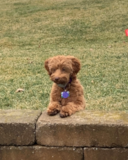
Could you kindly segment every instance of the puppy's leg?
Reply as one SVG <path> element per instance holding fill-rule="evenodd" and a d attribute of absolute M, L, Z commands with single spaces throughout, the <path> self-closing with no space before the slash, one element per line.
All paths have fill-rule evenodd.
<path fill-rule="evenodd" d="M 50 102 L 47 110 L 48 115 L 52 116 L 55 115 L 60 112 L 61 106 L 59 102 Z"/>
<path fill-rule="evenodd" d="M 72 102 L 69 102 L 67 105 L 62 107 L 60 113 L 60 117 L 63 118 L 69 116 L 78 111 L 84 109 L 84 104 L 80 103 L 82 104 L 76 104 Z"/>

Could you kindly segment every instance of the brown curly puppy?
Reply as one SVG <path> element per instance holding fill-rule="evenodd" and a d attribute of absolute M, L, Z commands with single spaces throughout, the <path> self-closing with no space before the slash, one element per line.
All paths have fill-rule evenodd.
<path fill-rule="evenodd" d="M 54 82 L 55 82 L 52 87 L 50 98 L 50 102 L 47 111 L 48 115 L 55 115 L 60 112 L 60 117 L 66 117 L 71 115 L 77 111 L 84 109 L 85 105 L 85 101 L 84 97 L 83 88 L 76 76 L 80 69 L 80 64 L 79 60 L 72 56 L 63 56 L 59 55 L 59 56 L 52 57 L 45 61 L 45 67 L 48 72 L 49 76 L 50 74 L 50 79 Z"/>

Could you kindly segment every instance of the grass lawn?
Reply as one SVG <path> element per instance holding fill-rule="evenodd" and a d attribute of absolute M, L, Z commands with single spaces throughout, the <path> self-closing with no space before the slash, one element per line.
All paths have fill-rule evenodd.
<path fill-rule="evenodd" d="M 86 110 L 119 110 L 128 111 L 128 37 L 125 36 L 125 31 L 128 27 L 128 0 L 79 0 L 4 0 L 0 0 L 0 108 L 3 109 L 13 108 L 20 109 L 18 108 L 41 109 L 46 108 L 49 102 L 49 95 L 52 84 L 44 68 L 44 61 L 49 57 L 57 55 L 72 55 L 80 59 L 82 64 L 82 68 L 78 76 L 84 88 L 87 105 Z M 18 88 L 23 88 L 24 92 L 15 93 Z"/>

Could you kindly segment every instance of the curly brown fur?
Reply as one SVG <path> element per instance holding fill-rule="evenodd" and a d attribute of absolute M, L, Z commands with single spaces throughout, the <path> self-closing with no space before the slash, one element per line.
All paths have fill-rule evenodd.
<path fill-rule="evenodd" d="M 66 117 L 71 115 L 77 111 L 84 109 L 85 105 L 85 101 L 84 97 L 83 88 L 76 76 L 80 69 L 81 68 L 80 63 L 78 59 L 72 56 L 54 56 L 56 57 L 49 58 L 49 59 L 45 61 L 45 67 L 48 72 L 49 75 L 51 80 L 54 82 L 52 88 L 50 98 L 50 102 L 47 111 L 48 115 L 55 115 L 60 112 L 60 117 Z M 61 87 L 57 84 L 66 85 L 66 90 L 70 92 L 70 96 L 67 98 L 61 98 L 61 92 L 65 91 L 63 90 L 65 89 Z M 71 78 L 71 83 L 69 83 L 69 82 Z"/>

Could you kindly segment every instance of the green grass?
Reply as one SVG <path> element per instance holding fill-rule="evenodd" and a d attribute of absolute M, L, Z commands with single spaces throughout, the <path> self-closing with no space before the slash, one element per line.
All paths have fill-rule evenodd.
<path fill-rule="evenodd" d="M 125 29 L 128 28 L 128 10 L 127 8 L 128 4 L 127 0 L 115 0 L 111 1 L 97 0 L 38 0 L 1 0 L 0 3 L 0 109 L 15 108 L 43 109 L 46 108 L 49 102 L 49 95 L 52 84 L 44 68 L 44 61 L 49 57 L 61 54 L 62 55 L 72 55 L 80 59 L 82 64 L 82 68 L 78 76 L 84 88 L 87 105 L 88 110 L 128 110 L 128 37 L 125 36 Z M 18 93 L 14 92 L 19 88 L 23 88 L 26 91 Z"/>

